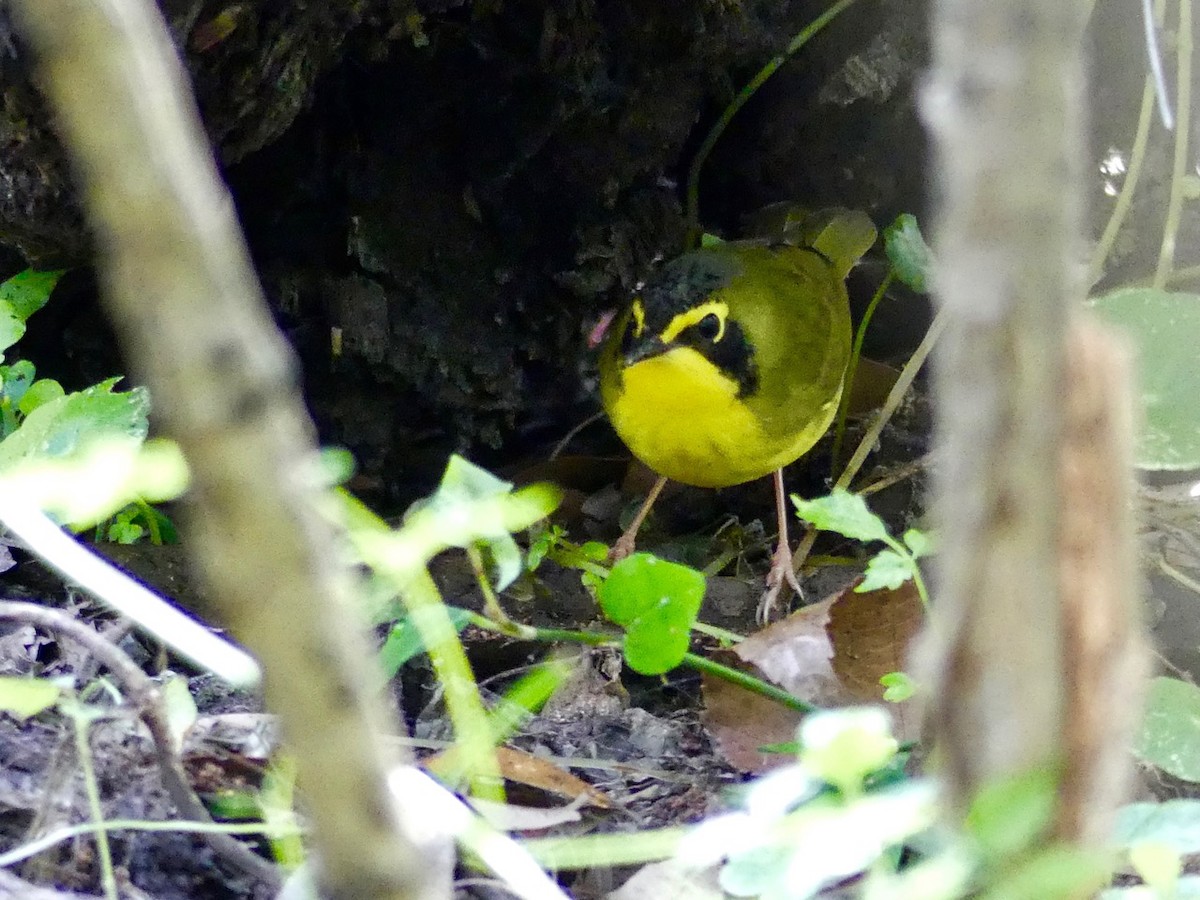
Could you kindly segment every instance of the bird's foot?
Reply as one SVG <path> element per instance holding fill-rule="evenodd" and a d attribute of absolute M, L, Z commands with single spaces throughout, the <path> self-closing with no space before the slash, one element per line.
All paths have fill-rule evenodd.
<path fill-rule="evenodd" d="M 803 599 L 803 591 L 795 572 L 790 547 L 786 542 L 781 541 L 777 546 L 772 558 L 772 564 L 766 576 L 766 588 L 759 602 L 756 617 L 760 625 L 766 625 L 771 619 L 784 584 L 788 585 L 799 598 Z"/>
<path fill-rule="evenodd" d="M 607 561 L 609 565 L 613 564 L 631 555 L 636 550 L 636 531 L 632 532 L 626 531 L 615 541 L 610 550 L 607 557 Z"/>

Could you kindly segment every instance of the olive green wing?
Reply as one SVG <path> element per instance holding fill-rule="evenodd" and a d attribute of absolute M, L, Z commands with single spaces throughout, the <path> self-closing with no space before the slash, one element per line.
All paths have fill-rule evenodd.
<path fill-rule="evenodd" d="M 835 206 L 812 211 L 789 201 L 768 205 L 747 218 L 745 225 L 747 235 L 751 238 L 802 248 L 812 248 L 831 262 L 839 278 L 845 278 L 853 266 L 876 241 L 877 231 L 871 219 L 863 212 Z"/>

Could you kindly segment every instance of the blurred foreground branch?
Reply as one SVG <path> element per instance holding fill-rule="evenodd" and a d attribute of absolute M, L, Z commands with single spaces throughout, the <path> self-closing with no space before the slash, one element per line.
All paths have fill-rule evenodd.
<path fill-rule="evenodd" d="M 266 700 L 282 719 L 295 758 L 320 853 L 324 886 L 332 897 L 361 900 L 444 897 L 446 873 L 430 863 L 400 828 L 384 774 L 392 759 L 381 739 L 390 726 L 379 699 L 379 682 L 352 599 L 350 578 L 336 560 L 333 533 L 314 507 L 320 484 L 312 428 L 298 393 L 295 359 L 270 318 L 236 223 L 232 202 L 217 173 L 181 67 L 158 12 L 151 0 L 13 0 L 39 61 L 43 87 L 58 113 L 60 127 L 76 164 L 89 214 L 98 234 L 107 305 L 128 354 L 153 394 L 157 414 L 187 455 L 194 477 L 186 533 L 189 546 L 235 634 L 260 657 L 266 671 Z"/>
<path fill-rule="evenodd" d="M 1065 839 L 1093 838 L 1103 832 L 1122 793 L 1143 662 L 1134 581 L 1128 370 L 1120 349 L 1094 327 L 1068 327 L 1083 290 L 1077 266 L 1083 157 L 1081 35 L 1088 5 L 1078 0 L 939 0 L 935 5 L 935 69 L 922 105 L 937 144 L 943 204 L 937 230 L 937 293 L 950 321 L 935 362 L 942 467 L 937 482 L 937 512 L 944 535 L 934 650 L 937 690 L 931 717 L 954 808 L 960 814 L 982 787 L 1031 771 L 1062 772 L 1057 831 Z"/>

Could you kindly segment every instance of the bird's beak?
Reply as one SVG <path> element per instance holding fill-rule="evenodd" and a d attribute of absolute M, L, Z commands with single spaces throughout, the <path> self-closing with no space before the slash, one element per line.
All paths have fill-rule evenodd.
<path fill-rule="evenodd" d="M 624 364 L 626 368 L 645 360 L 665 353 L 668 347 L 658 336 L 644 338 L 638 341 L 627 351 L 623 355 Z"/>

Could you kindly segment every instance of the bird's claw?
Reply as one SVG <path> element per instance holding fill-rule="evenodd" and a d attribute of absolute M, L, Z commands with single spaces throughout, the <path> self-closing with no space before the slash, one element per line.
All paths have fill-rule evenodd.
<path fill-rule="evenodd" d="M 784 584 L 788 585 L 799 598 L 803 599 L 803 591 L 794 570 L 791 551 L 787 543 L 780 542 L 777 546 L 772 558 L 772 564 L 766 576 L 766 588 L 759 602 L 756 617 L 759 624 L 764 625 L 769 622 Z"/>
<path fill-rule="evenodd" d="M 636 535 L 625 532 L 613 544 L 607 556 L 607 561 L 609 565 L 613 564 L 631 555 L 636 550 Z"/>

